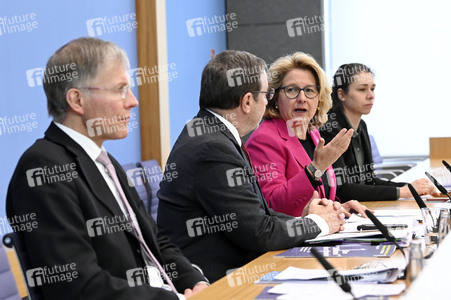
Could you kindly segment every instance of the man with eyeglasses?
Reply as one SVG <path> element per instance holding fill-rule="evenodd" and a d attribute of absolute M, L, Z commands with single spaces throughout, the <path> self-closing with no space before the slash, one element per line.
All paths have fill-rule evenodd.
<path fill-rule="evenodd" d="M 28 285 L 38 289 L 45 299 L 183 299 L 209 286 L 206 279 L 166 237 L 157 237 L 157 230 L 155 222 L 146 211 L 135 189 L 129 186 L 125 172 L 114 158 L 107 154 L 103 141 L 126 138 L 132 108 L 139 104 L 130 90 L 128 70 L 129 62 L 125 52 L 113 43 L 94 38 L 81 38 L 72 41 L 60 48 L 48 61 L 43 84 L 47 98 L 48 110 L 53 119 L 43 138 L 36 141 L 21 157 L 11 180 L 7 196 L 7 213 L 10 220 L 27 220 L 23 216 L 35 215 L 37 227 L 31 231 L 18 232 L 26 247 L 32 268 L 24 271 L 27 276 Z M 54 65 L 73 65 L 77 76 L 70 81 L 46 81 L 47 70 L 55 70 Z M 18 228 L 25 224 L 13 224 Z M 70 280 L 64 280 L 70 274 Z"/>
<path fill-rule="evenodd" d="M 204 69 L 202 75 L 200 97 L 200 110 L 195 118 L 188 122 L 178 138 L 168 159 L 168 163 L 176 166 L 178 176 L 170 181 L 164 181 L 160 184 L 158 221 L 159 233 L 170 237 L 171 241 L 177 244 L 189 259 L 200 266 L 210 281 L 215 281 L 268 251 L 284 249 L 300 245 L 306 240 L 339 231 L 344 223 L 343 209 L 338 204 L 326 199 L 318 199 L 318 193 L 314 194 L 302 217 L 295 218 L 269 209 L 262 195 L 250 160 L 241 138 L 256 128 L 261 120 L 267 104 L 275 92 L 269 89 L 265 64 L 263 60 L 247 52 L 227 50 L 211 59 Z M 269 169 L 274 166 L 269 165 L 264 167 Z M 262 275 L 254 273 L 248 276 Z"/>

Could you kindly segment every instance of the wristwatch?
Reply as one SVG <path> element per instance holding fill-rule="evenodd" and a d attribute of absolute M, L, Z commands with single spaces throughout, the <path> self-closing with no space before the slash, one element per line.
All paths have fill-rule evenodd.
<path fill-rule="evenodd" d="M 308 170 L 312 176 L 313 176 L 315 180 L 318 180 L 323 176 L 324 172 L 318 169 L 311 163 L 307 166 L 307 168 Z"/>

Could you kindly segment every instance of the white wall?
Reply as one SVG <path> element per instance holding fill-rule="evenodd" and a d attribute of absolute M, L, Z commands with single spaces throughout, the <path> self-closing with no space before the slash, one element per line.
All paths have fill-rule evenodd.
<path fill-rule="evenodd" d="M 325 35 L 329 46 L 327 50 L 326 69 L 330 79 L 340 64 L 354 62 L 365 63 L 375 71 L 376 95 L 375 104 L 370 114 L 363 117 L 367 123 L 370 134 L 374 135 L 382 156 L 411 155 L 429 155 L 429 137 L 451 136 L 450 122 L 451 116 L 450 76 L 451 56 L 451 2 L 446 0 L 426 1 L 398 0 L 325 0 L 326 17 L 329 22 Z"/>

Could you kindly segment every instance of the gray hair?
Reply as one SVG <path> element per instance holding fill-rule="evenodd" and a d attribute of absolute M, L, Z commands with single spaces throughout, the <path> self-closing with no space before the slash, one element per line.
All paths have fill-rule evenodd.
<path fill-rule="evenodd" d="M 55 121 L 63 121 L 66 117 L 69 106 L 66 100 L 66 94 L 69 89 L 78 87 L 87 86 L 95 79 L 105 63 L 113 61 L 118 61 L 122 63 L 127 70 L 129 67 L 129 60 L 124 50 L 111 41 L 105 41 L 95 38 L 78 38 L 64 45 L 53 54 L 48 61 L 44 72 L 43 85 L 47 98 L 48 113 L 52 116 Z"/>

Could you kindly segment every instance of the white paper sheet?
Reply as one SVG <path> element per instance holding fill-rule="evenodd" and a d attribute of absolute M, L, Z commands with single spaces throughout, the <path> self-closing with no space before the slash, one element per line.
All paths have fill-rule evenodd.
<path fill-rule="evenodd" d="M 279 299 L 289 300 L 294 299 L 332 299 L 336 300 L 341 299 L 352 299 L 351 295 L 345 292 L 334 282 L 328 281 L 320 282 L 316 281 L 314 282 L 306 281 L 308 282 L 296 283 L 286 283 L 278 285 L 268 291 L 269 293 L 282 295 L 276 298 Z M 404 283 L 396 284 L 385 284 L 363 283 L 351 283 L 352 292 L 356 297 L 371 296 L 384 296 L 399 295 L 406 287 Z"/>
<path fill-rule="evenodd" d="M 341 275 L 346 276 L 364 276 L 365 274 L 366 281 L 384 281 L 392 282 L 396 280 L 401 271 L 398 271 L 399 263 L 398 265 L 392 266 L 384 266 L 380 265 L 379 267 L 373 268 L 360 269 L 342 270 L 339 271 Z M 286 269 L 274 277 L 275 279 L 280 280 L 305 280 L 324 279 L 329 278 L 331 274 L 327 270 L 323 269 L 304 269 L 290 266 Z M 396 268 L 396 270 L 392 269 Z"/>

